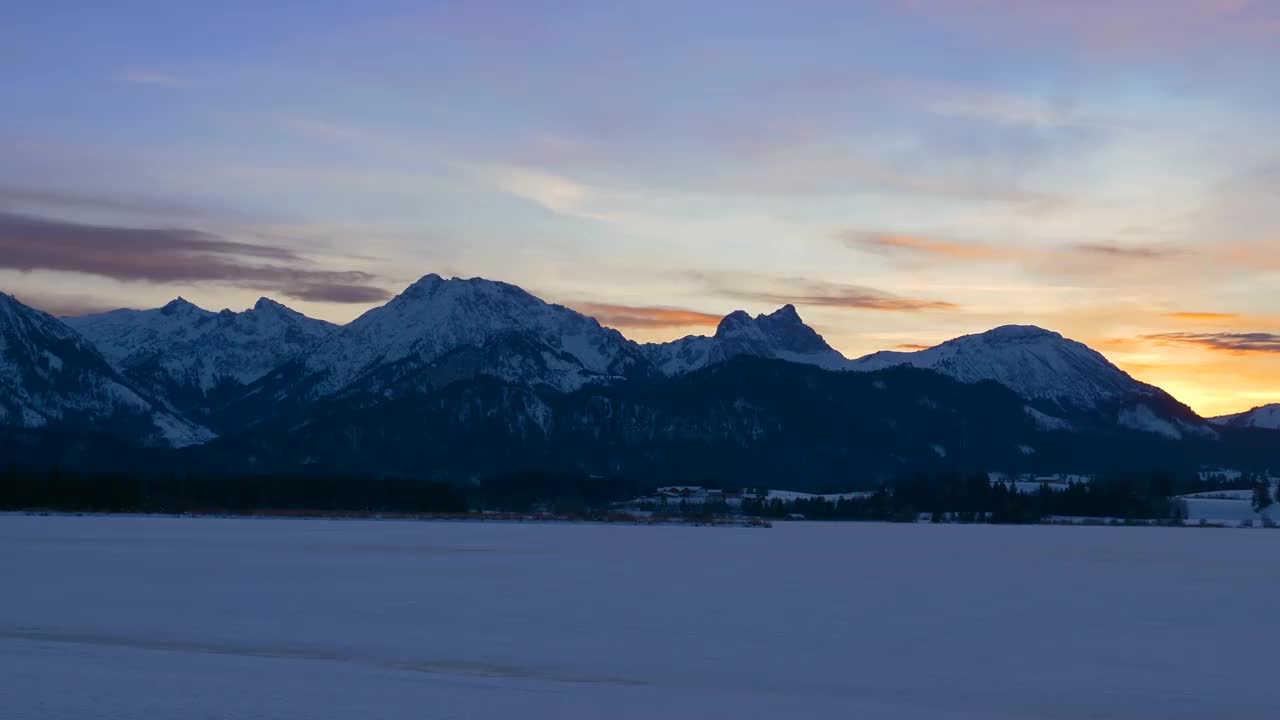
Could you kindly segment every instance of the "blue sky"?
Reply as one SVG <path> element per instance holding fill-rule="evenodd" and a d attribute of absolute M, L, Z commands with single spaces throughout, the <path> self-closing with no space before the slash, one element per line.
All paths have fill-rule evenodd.
<path fill-rule="evenodd" d="M 582 308 L 641 340 L 709 331 L 716 317 L 738 308 L 761 313 L 789 301 L 846 355 L 937 341 L 1007 323 L 1036 323 L 1090 343 L 1142 379 L 1160 384 L 1205 413 L 1241 409 L 1280 399 L 1280 214 L 1280 135 L 1275 130 L 1280 91 L 1280 2 L 1206 0 L 1074 2 L 886 0 L 882 2 L 582 3 L 494 2 L 10 3 L 0 34 L 0 78 L 7 96 L 0 126 L 0 288 L 56 312 L 159 304 L 178 294 L 208 307 L 244 308 L 266 294 L 316 316 L 345 322 L 427 272 L 506 279 L 554 301 Z"/>

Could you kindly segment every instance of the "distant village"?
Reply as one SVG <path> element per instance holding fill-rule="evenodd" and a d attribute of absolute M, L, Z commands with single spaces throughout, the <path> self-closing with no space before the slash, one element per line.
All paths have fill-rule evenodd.
<path fill-rule="evenodd" d="M 821 500 L 834 504 L 844 501 L 863 500 L 875 496 L 879 491 L 863 491 L 834 494 L 817 494 L 760 488 L 721 489 L 694 485 L 675 485 L 656 488 L 652 493 L 615 504 L 615 509 L 640 516 L 719 514 L 737 516 L 741 513 L 759 514 L 765 505 L 783 509 L 775 517 L 794 520 L 812 519 L 795 510 L 806 501 Z M 1174 497 L 1184 520 L 1233 526 L 1273 525 L 1280 520 L 1280 504 L 1259 507 L 1254 489 L 1242 487 L 1250 478 L 1240 471 L 1229 469 L 1205 469 L 1198 474 L 1201 482 L 1230 486 L 1241 485 L 1239 489 L 1220 489 Z M 1048 492 L 1055 495 L 1095 481 L 1094 476 L 1064 473 L 1040 475 L 991 472 L 987 476 L 992 487 L 1022 495 Z M 1280 479 L 1266 472 L 1256 479 L 1271 497 L 1280 497 Z"/>

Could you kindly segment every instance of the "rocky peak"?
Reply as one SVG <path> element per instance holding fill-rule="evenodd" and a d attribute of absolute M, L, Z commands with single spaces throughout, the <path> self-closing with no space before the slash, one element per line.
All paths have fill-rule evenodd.
<path fill-rule="evenodd" d="M 206 312 L 201 308 L 179 296 L 159 309 L 161 313 L 167 316 L 172 316 L 196 314 L 201 314 Z"/>

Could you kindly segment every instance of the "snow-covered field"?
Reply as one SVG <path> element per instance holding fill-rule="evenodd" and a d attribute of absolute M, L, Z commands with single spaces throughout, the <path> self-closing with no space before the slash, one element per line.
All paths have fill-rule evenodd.
<path fill-rule="evenodd" d="M 8 720 L 82 718 L 299 718 L 860 718 L 893 719 L 1275 718 L 1280 532 L 1261 530 L 780 523 L 773 530 L 585 525 L 0 516 L 0 715 Z"/>
<path fill-rule="evenodd" d="M 1185 501 L 1187 509 L 1187 523 L 1194 523 L 1201 520 L 1208 522 L 1237 525 L 1243 522 L 1248 522 L 1260 525 L 1264 516 L 1274 522 L 1280 523 L 1280 506 L 1273 504 L 1260 513 L 1255 511 L 1248 499 L 1230 499 L 1187 497 Z"/>
<path fill-rule="evenodd" d="M 1263 524 L 1265 518 L 1280 525 L 1280 504 L 1274 503 L 1259 512 L 1255 511 L 1251 502 L 1254 494 L 1252 490 L 1219 490 L 1181 496 L 1186 505 L 1188 523 L 1194 523 L 1201 520 L 1212 523 L 1235 525 L 1246 523 L 1257 525 Z M 1277 481 L 1271 481 L 1269 493 L 1273 498 L 1277 495 Z"/>

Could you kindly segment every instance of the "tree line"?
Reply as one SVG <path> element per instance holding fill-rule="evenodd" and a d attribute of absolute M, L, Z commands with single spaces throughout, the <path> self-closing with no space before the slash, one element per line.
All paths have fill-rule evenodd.
<path fill-rule="evenodd" d="M 559 516 L 586 517 L 610 512 L 615 504 L 652 493 L 655 484 L 643 480 L 547 472 L 513 472 L 482 477 L 461 486 L 421 479 L 327 475 L 231 475 L 180 473 L 110 473 L 63 469 L 58 465 L 37 469 L 10 464 L 0 479 L 0 510 L 43 509 L 65 511 L 188 513 L 241 513 L 262 511 L 453 513 L 473 511 L 546 512 Z M 1223 490 L 1252 489 L 1255 509 L 1271 505 L 1273 492 L 1267 480 L 1256 476 L 1201 478 L 1193 474 L 1158 473 L 1109 475 L 1055 489 L 1046 486 L 1027 493 L 1003 482 L 991 482 L 986 473 L 954 474 L 918 475 L 889 482 L 867 495 L 832 500 L 816 497 L 785 501 L 747 492 L 739 508 L 720 503 L 679 504 L 666 510 L 695 516 L 736 515 L 781 519 L 797 513 L 813 520 L 914 521 L 923 515 L 960 522 L 1035 523 L 1052 516 L 1099 517 L 1140 520 L 1176 520 L 1185 518 L 1185 507 L 1176 495 Z"/>
<path fill-rule="evenodd" d="M 109 473 L 65 469 L 56 465 L 40 470 L 9 465 L 0 484 L 0 510 L 44 510 L 83 512 L 240 513 L 263 511 L 454 513 L 468 511 L 467 499 L 455 487 L 441 483 L 417 479 L 327 476 L 321 475 L 242 475 L 230 476 L 185 474 Z"/>

